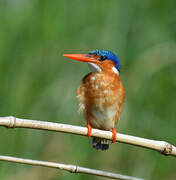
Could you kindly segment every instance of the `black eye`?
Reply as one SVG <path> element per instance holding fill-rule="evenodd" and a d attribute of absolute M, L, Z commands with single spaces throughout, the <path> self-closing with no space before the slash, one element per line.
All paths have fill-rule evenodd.
<path fill-rule="evenodd" d="M 99 61 L 103 61 L 107 59 L 107 56 L 103 55 L 105 56 L 100 56 L 99 59 Z"/>

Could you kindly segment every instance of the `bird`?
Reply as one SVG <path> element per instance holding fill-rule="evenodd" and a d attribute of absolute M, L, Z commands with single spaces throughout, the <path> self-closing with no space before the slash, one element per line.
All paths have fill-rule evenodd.
<path fill-rule="evenodd" d="M 91 51 L 86 54 L 62 54 L 66 57 L 75 60 L 79 61 L 86 62 L 91 72 L 84 76 L 81 84 L 76 91 L 77 97 L 80 103 L 78 111 L 83 111 L 85 117 L 88 130 L 87 137 L 91 137 L 92 128 L 103 130 L 112 131 L 112 143 L 116 142 L 117 136 L 115 127 L 116 123 L 120 120 L 120 117 L 125 98 L 125 90 L 119 76 L 121 67 L 118 55 L 108 50 L 97 49 Z M 108 150 L 109 146 L 109 140 L 96 137 L 92 137 L 92 145 L 94 149 L 101 150 Z"/>

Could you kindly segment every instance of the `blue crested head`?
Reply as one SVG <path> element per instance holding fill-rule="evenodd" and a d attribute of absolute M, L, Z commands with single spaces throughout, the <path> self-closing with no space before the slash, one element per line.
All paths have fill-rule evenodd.
<path fill-rule="evenodd" d="M 97 50 L 93 50 L 88 53 L 91 55 L 96 55 L 100 56 L 100 61 L 103 60 L 107 60 L 105 59 L 111 60 L 115 63 L 115 67 L 119 70 L 120 70 L 120 62 L 117 55 L 111 52 L 111 51 L 100 49 L 95 49 Z"/>

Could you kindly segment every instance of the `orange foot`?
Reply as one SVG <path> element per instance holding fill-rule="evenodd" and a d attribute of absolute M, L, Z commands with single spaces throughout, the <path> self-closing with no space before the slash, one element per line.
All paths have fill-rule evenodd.
<path fill-rule="evenodd" d="M 116 142 L 117 138 L 116 134 L 117 136 L 116 129 L 114 128 L 112 128 L 112 136 L 113 138 L 112 143 Z"/>
<path fill-rule="evenodd" d="M 88 123 L 87 122 L 88 134 L 87 132 L 88 137 L 91 137 L 92 128 L 90 124 Z"/>

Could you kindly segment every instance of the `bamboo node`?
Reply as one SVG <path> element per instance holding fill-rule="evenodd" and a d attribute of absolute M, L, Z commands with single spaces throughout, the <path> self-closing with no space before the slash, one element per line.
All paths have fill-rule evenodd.
<path fill-rule="evenodd" d="M 71 166 L 69 168 L 71 173 L 77 173 L 77 166 L 72 165 L 68 165 Z"/>
<path fill-rule="evenodd" d="M 162 154 L 166 155 L 166 156 L 171 154 L 172 152 L 172 145 L 168 143 L 166 143 L 164 148 L 162 152 Z"/>
<path fill-rule="evenodd" d="M 15 128 L 16 126 L 16 117 L 12 116 L 8 116 L 10 117 L 6 117 L 10 120 L 8 126 L 6 127 L 11 128 Z"/>

